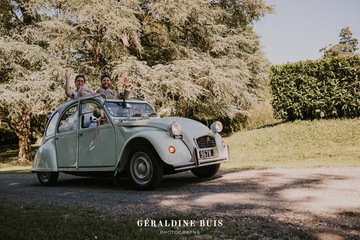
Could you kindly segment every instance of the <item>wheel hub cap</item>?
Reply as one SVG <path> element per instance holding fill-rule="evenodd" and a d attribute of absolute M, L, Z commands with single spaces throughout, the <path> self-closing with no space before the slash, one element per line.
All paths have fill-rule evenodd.
<path fill-rule="evenodd" d="M 142 174 L 146 174 L 147 170 L 146 164 L 142 163 L 141 162 L 138 166 L 138 172 Z"/>

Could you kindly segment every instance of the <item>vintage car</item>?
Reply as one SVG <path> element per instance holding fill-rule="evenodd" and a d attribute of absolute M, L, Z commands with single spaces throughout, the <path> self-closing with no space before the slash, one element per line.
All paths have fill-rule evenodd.
<path fill-rule="evenodd" d="M 38 179 L 42 185 L 53 185 L 58 181 L 59 172 L 81 176 L 110 176 L 115 178 L 124 175 L 128 177 L 135 188 L 141 190 L 153 189 L 161 183 L 163 175 L 176 173 L 190 169 L 198 178 L 209 178 L 216 174 L 221 163 L 227 162 L 229 158 L 229 151 L 227 145 L 219 134 L 222 130 L 222 125 L 219 121 L 215 121 L 210 128 L 194 120 L 178 117 L 171 117 L 161 118 L 146 101 L 139 99 L 115 100 L 106 100 L 99 96 L 87 96 L 65 102 L 52 112 L 46 127 L 40 148 L 36 152 L 31 171 L 37 173 Z"/>

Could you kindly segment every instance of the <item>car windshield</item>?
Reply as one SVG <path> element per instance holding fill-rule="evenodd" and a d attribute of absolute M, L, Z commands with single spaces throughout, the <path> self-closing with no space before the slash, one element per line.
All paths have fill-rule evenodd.
<path fill-rule="evenodd" d="M 129 118 L 134 119 L 139 118 L 158 117 L 158 115 L 148 103 L 144 102 L 113 102 L 105 102 L 105 106 L 106 106 L 110 114 L 115 117 L 121 117 L 126 119 Z"/>

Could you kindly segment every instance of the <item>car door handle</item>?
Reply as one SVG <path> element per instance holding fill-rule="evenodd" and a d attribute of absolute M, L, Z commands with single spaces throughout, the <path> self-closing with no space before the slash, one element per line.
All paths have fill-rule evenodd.
<path fill-rule="evenodd" d="M 79 136 L 82 136 L 83 134 L 84 133 L 79 133 Z"/>

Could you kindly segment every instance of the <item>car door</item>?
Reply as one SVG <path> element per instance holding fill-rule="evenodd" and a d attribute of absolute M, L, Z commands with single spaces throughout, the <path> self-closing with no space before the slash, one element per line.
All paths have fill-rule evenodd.
<path fill-rule="evenodd" d="M 63 112 L 57 129 L 56 140 L 56 150 L 58 165 L 59 168 L 77 168 L 78 146 L 78 120 L 79 116 L 78 111 L 78 106 L 76 102 L 75 104 L 71 106 Z"/>
<path fill-rule="evenodd" d="M 79 127 L 79 168 L 82 169 L 92 170 L 96 171 L 109 170 L 115 166 L 116 162 L 115 150 L 116 138 L 116 133 L 114 128 L 105 112 L 103 111 L 104 117 L 99 124 L 95 123 L 91 123 L 90 118 L 95 110 L 98 111 L 103 110 L 102 106 L 96 102 L 88 101 L 81 102 L 81 111 L 80 118 L 81 123 Z"/>

